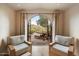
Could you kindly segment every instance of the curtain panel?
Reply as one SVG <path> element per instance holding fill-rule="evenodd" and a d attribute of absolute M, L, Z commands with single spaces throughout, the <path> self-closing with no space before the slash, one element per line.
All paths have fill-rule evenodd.
<path fill-rule="evenodd" d="M 64 35 L 64 15 L 63 11 L 59 11 L 55 13 L 55 35 Z"/>
<path fill-rule="evenodd" d="M 15 20 L 16 26 L 15 24 L 16 35 L 24 35 L 25 33 L 25 14 L 21 11 L 16 11 L 16 22 Z"/>

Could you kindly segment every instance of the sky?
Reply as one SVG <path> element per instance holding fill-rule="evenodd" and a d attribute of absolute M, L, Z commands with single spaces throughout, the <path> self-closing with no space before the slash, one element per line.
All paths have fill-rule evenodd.
<path fill-rule="evenodd" d="M 36 16 L 31 19 L 31 24 L 37 25 L 37 20 L 41 19 L 40 18 L 40 16 Z"/>

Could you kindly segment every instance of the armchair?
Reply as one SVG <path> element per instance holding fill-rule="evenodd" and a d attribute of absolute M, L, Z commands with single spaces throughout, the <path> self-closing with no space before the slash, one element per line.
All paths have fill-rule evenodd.
<path fill-rule="evenodd" d="M 25 39 L 24 35 L 20 35 L 16 36 L 10 36 L 8 39 L 8 49 L 9 55 L 14 56 L 18 56 L 23 54 L 27 52 L 30 52 L 31 54 L 31 46 L 32 48 L 31 42 L 27 42 L 23 39 Z"/>
<path fill-rule="evenodd" d="M 71 37 L 64 36 L 56 35 L 54 44 L 53 42 L 49 44 L 49 55 L 52 56 L 73 56 L 74 54 L 74 39 Z"/>

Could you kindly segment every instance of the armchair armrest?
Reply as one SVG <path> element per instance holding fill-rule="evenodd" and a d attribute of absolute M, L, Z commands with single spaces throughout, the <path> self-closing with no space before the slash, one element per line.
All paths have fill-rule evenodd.
<path fill-rule="evenodd" d="M 28 44 L 28 45 L 32 45 L 32 42 L 26 41 L 24 42 Z"/>
<path fill-rule="evenodd" d="M 10 55 L 13 56 L 15 55 L 15 49 L 12 45 L 8 45 L 8 50 Z"/>
<path fill-rule="evenodd" d="M 53 42 L 48 44 L 51 45 L 49 46 L 53 45 Z"/>
<path fill-rule="evenodd" d="M 15 50 L 13 46 L 12 45 L 8 45 L 8 47 L 11 51 L 14 50 Z"/>
<path fill-rule="evenodd" d="M 74 54 L 74 45 L 70 45 L 69 47 L 68 54 L 69 56 L 73 56 Z"/>
<path fill-rule="evenodd" d="M 51 42 L 53 43 L 49 43 L 49 46 L 52 46 L 57 43 L 55 42 Z"/>
<path fill-rule="evenodd" d="M 29 50 L 28 50 L 31 54 L 32 52 L 32 42 L 26 41 L 24 42 L 29 45 Z"/>

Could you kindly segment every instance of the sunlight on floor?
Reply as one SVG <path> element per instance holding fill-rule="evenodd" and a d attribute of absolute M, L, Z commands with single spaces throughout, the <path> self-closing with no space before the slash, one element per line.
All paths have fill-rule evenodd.
<path fill-rule="evenodd" d="M 47 45 L 35 46 L 33 44 L 32 49 L 32 56 L 48 56 L 49 54 L 49 46 Z"/>

